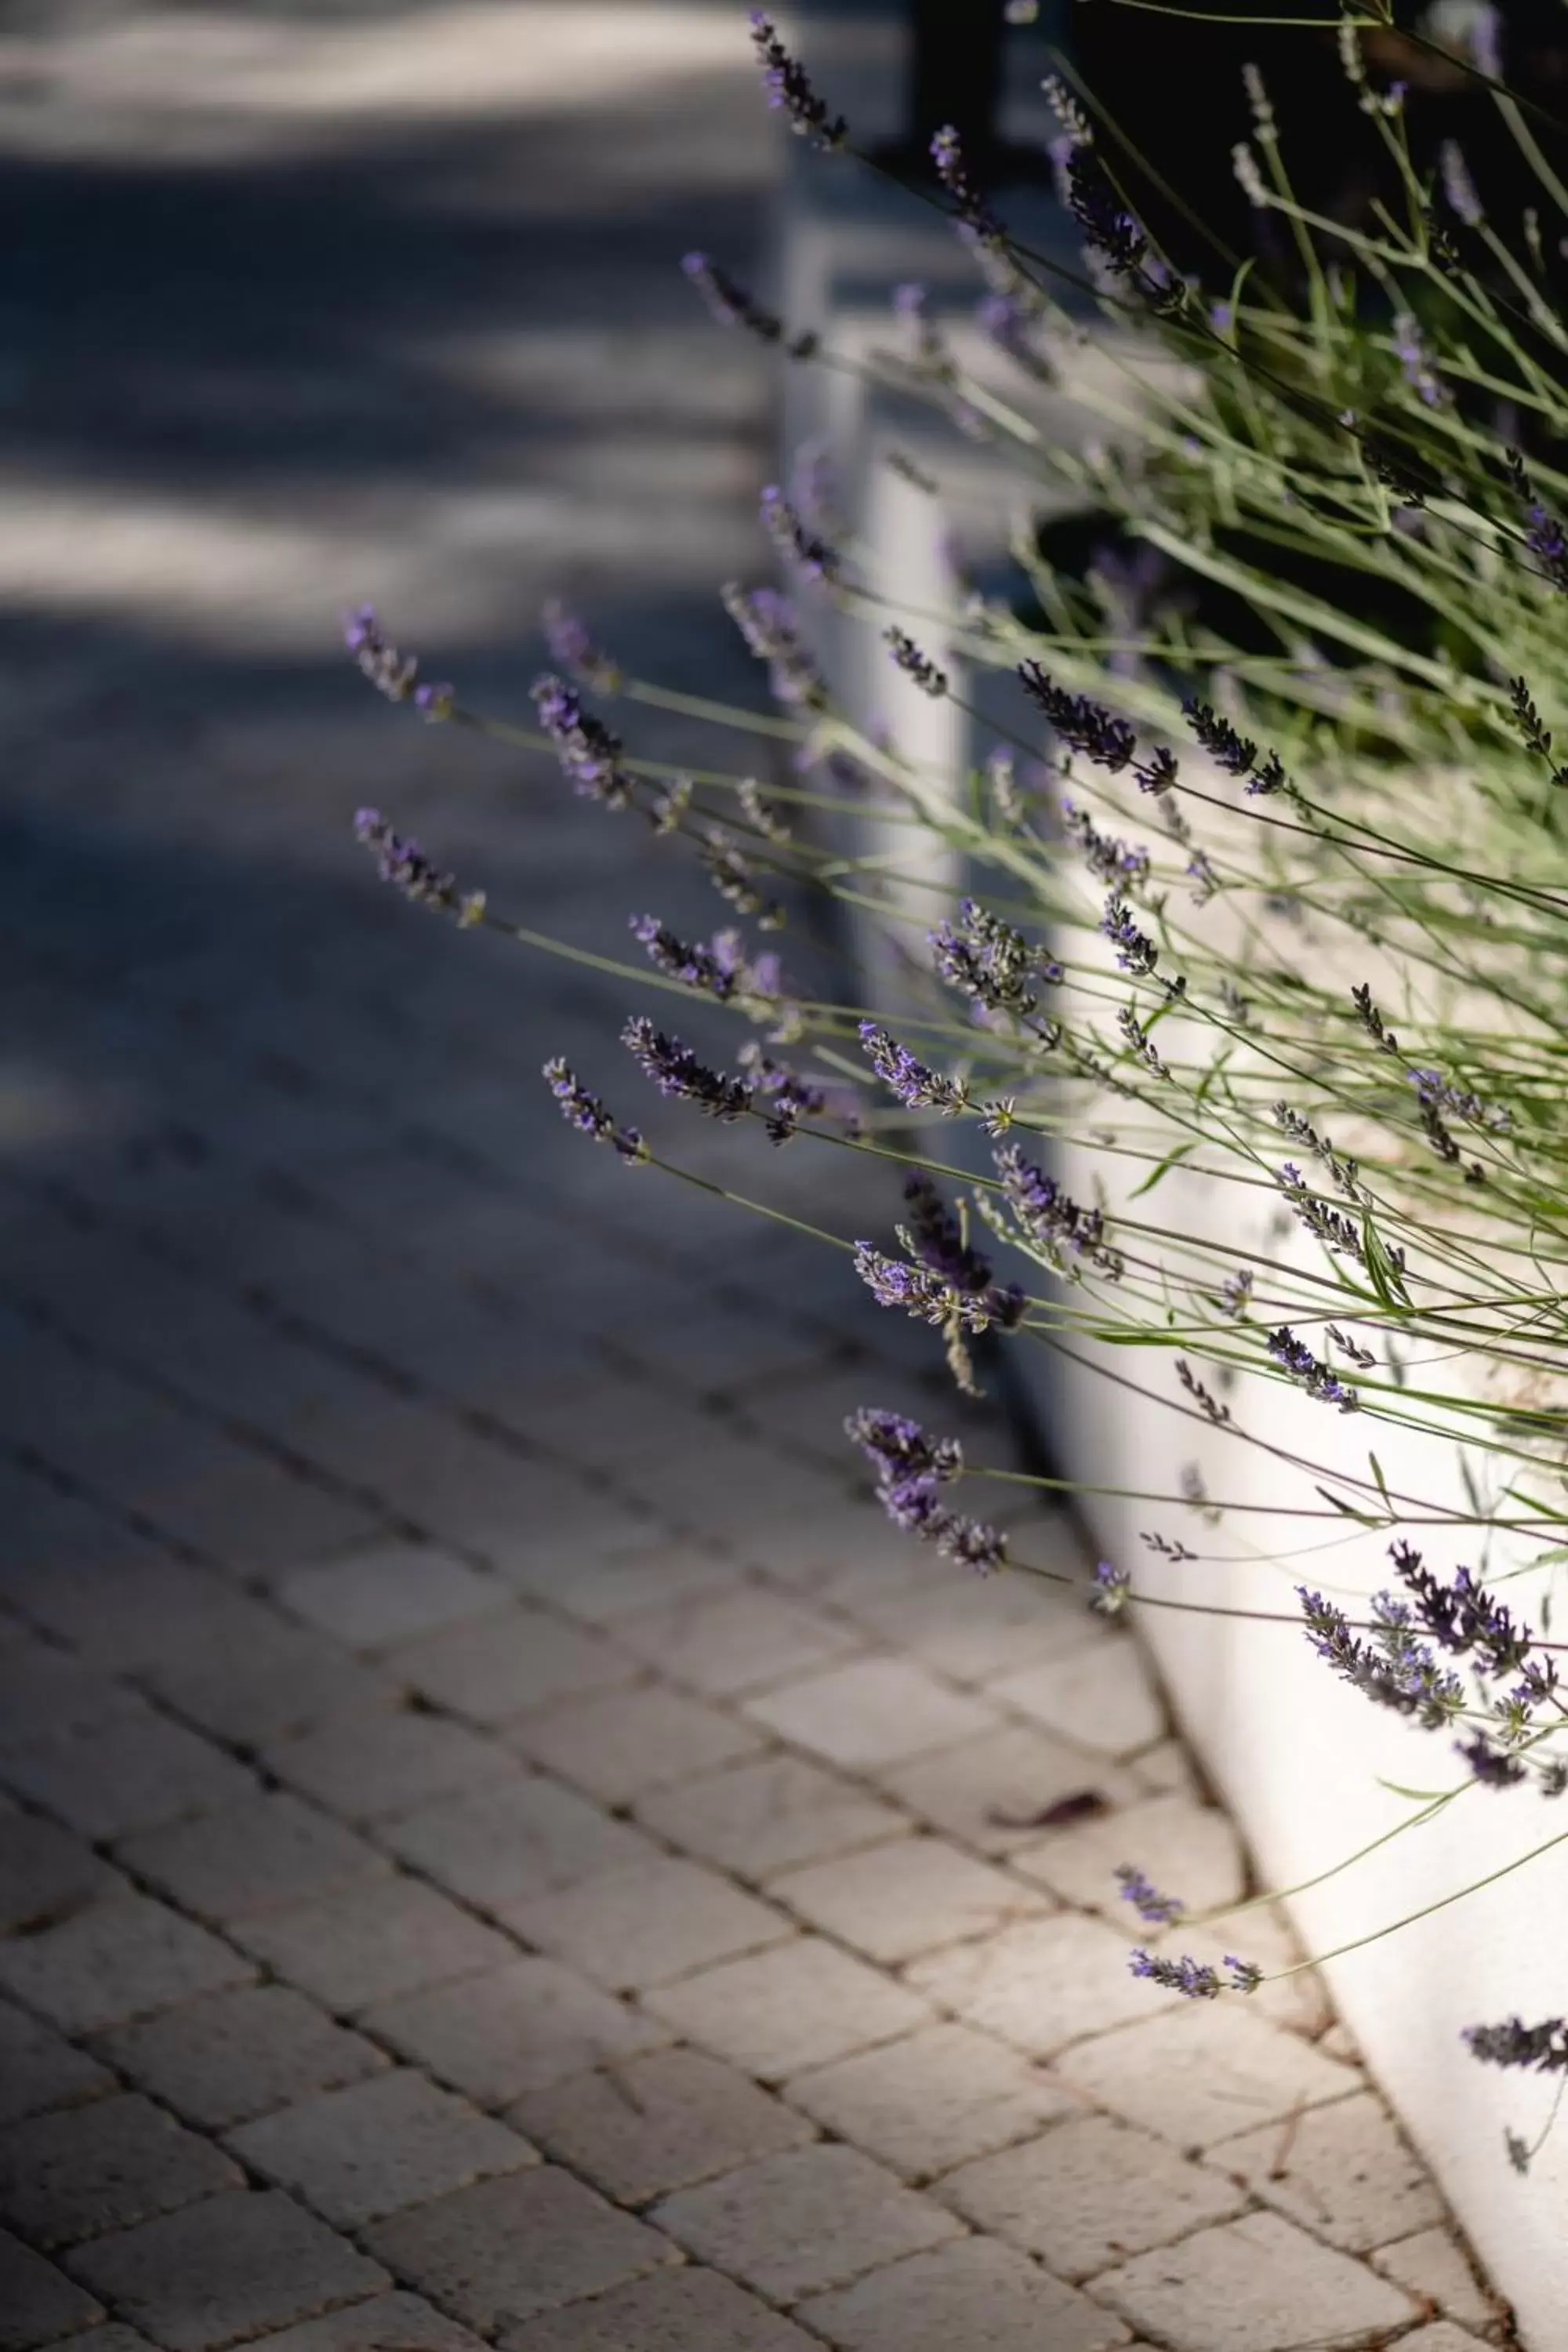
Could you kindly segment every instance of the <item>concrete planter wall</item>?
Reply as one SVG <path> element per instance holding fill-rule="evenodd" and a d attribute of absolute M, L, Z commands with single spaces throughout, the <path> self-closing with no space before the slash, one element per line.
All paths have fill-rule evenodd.
<path fill-rule="evenodd" d="M 1476 2021 L 1561 2012 L 1568 1994 L 1568 1845 L 1400 1933 L 1330 1962 L 1327 1973 L 1342 2012 L 1538 2352 L 1568 2345 L 1568 2129 L 1554 2137 L 1522 2179 L 1504 2158 L 1505 2126 L 1531 2136 L 1544 2116 L 1551 2085 L 1480 2068 L 1459 2043 L 1460 2028 Z M 1379 1782 L 1427 1790 L 1449 1786 L 1462 1770 L 1444 1738 L 1412 1731 L 1331 1679 L 1294 1625 L 1265 1626 L 1148 1611 L 1139 1622 L 1188 1737 L 1248 1835 L 1265 1884 L 1287 1887 L 1312 1878 L 1394 1827 L 1414 1808 Z M 1306 1512 L 1325 1509 L 1310 1478 L 1116 1383 L 1130 1378 L 1177 1399 L 1167 1362 L 1114 1349 L 1081 1370 L 1026 1346 L 1012 1351 L 1052 1451 L 1068 1474 L 1090 1486 L 1177 1495 L 1185 1465 L 1233 1507 L 1217 1531 L 1174 1505 L 1091 1497 L 1082 1507 L 1098 1545 L 1154 1591 L 1163 1567 L 1139 1539 L 1151 1528 L 1205 1549 L 1250 1549 L 1244 1565 L 1163 1570 L 1172 1591 L 1226 1605 L 1292 1611 L 1299 1581 L 1368 1594 L 1390 1581 L 1383 1538 Z M 951 598 L 953 535 L 966 520 L 904 483 L 886 462 L 890 448 L 920 449 L 918 421 L 852 378 L 792 373 L 781 426 L 785 457 L 817 437 L 831 445 L 841 497 L 870 576 L 905 603 L 910 629 L 936 660 L 947 655 L 927 618 Z M 794 325 L 830 329 L 837 349 L 892 340 L 887 294 L 900 277 L 952 280 L 954 248 L 942 231 L 910 233 L 907 215 L 806 171 L 795 175 L 784 211 L 777 294 Z M 1568 1804 L 1475 1788 L 1441 1817 L 1290 1904 L 1308 1949 L 1324 1952 L 1426 1907 L 1568 1830 Z M 873 626 L 823 614 L 818 646 L 836 693 L 857 724 L 886 734 L 935 784 L 951 790 L 977 753 L 952 706 L 930 702 L 892 670 Z M 1231 1401 L 1238 1422 L 1265 1426 L 1270 1442 L 1361 1478 L 1367 1475 L 1367 1426 L 1273 1384 L 1241 1383 Z M 1463 1507 L 1455 1451 L 1378 1429 L 1373 1439 L 1391 1490 Z M 1246 1243 L 1232 1194 L 1174 1172 L 1155 1197 L 1162 1223 Z M 896 958 L 876 956 L 863 929 L 862 993 L 892 1018 L 902 997 Z M 930 916 L 932 885 L 961 886 L 953 860 L 929 848 L 906 901 L 910 916 Z M 1109 1171 L 1089 1150 L 1065 1150 L 1058 1172 L 1084 1190 Z M 1508 1588 L 1510 1601 L 1533 1617 L 1541 1596 L 1531 1578 Z M 1446 1571 L 1465 1556 L 1436 1529 L 1429 1557 Z M 980 533 L 1000 541 L 1002 509 L 994 493 Z M 1517 1564 L 1494 1548 L 1489 1572 Z"/>

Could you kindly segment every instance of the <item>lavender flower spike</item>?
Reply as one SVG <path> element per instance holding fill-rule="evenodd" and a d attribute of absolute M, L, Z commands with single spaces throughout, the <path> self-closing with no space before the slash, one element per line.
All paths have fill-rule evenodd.
<path fill-rule="evenodd" d="M 594 641 L 584 622 L 557 597 L 547 600 L 541 617 L 551 659 L 593 690 L 608 696 L 619 692 L 623 680 L 619 665 Z"/>
<path fill-rule="evenodd" d="M 563 1057 L 554 1056 L 543 1065 L 543 1074 L 569 1124 L 598 1141 L 611 1143 L 621 1157 L 630 1164 L 644 1162 L 648 1157 L 647 1145 L 637 1129 L 618 1125 L 601 1099 L 583 1086 Z"/>
<path fill-rule="evenodd" d="M 556 675 L 547 672 L 535 681 L 530 692 L 542 727 L 551 740 L 564 773 L 579 794 L 599 800 L 607 807 L 617 810 L 626 806 L 632 795 L 632 781 L 620 765 L 621 740 L 595 717 L 584 710 L 577 692 Z"/>
<path fill-rule="evenodd" d="M 810 530 L 782 489 L 777 485 L 768 485 L 761 492 L 760 511 L 763 523 L 784 562 L 806 578 L 832 584 L 840 577 L 841 566 L 838 555 L 820 536 Z"/>
<path fill-rule="evenodd" d="M 1121 1615 L 1131 1595 L 1131 1580 L 1130 1571 L 1107 1560 L 1100 1560 L 1094 1572 L 1090 1606 L 1096 1612 L 1109 1617 Z"/>
<path fill-rule="evenodd" d="M 958 1115 L 969 1106 L 968 1088 L 925 1066 L 895 1041 L 882 1026 L 868 1020 L 859 1024 L 859 1040 L 877 1075 L 908 1108 L 933 1108 L 946 1116 Z"/>
<path fill-rule="evenodd" d="M 397 887 L 413 901 L 455 916 L 464 929 L 479 925 L 485 914 L 486 899 L 483 891 L 462 893 L 452 876 L 437 867 L 415 840 L 398 835 L 379 811 L 366 807 L 357 813 L 353 825 L 358 840 L 376 856 L 381 878 Z"/>
<path fill-rule="evenodd" d="M 450 717 L 455 698 L 451 686 L 419 682 L 417 657 L 405 655 L 390 643 L 382 629 L 374 605 L 366 603 L 344 618 L 344 640 L 364 676 L 389 699 L 395 702 L 412 701 L 416 707 L 435 719 Z"/>
<path fill-rule="evenodd" d="M 703 1066 L 690 1047 L 658 1031 L 644 1015 L 629 1019 L 622 1033 L 622 1041 L 662 1094 L 689 1100 L 707 1115 L 724 1122 L 737 1120 L 752 1108 L 752 1094 L 750 1086 Z"/>
<path fill-rule="evenodd" d="M 751 12 L 752 38 L 761 67 L 769 106 L 785 115 L 792 131 L 827 152 L 844 146 L 848 128 L 842 117 L 833 117 L 816 91 L 804 67 L 785 48 L 770 16 L 759 7 Z"/>
<path fill-rule="evenodd" d="M 1122 1898 L 1132 1904 L 1145 1923 L 1163 1926 L 1173 1924 L 1182 1917 L 1185 1907 L 1180 1900 L 1159 1893 L 1141 1869 L 1130 1864 L 1121 1864 L 1115 1871 Z"/>

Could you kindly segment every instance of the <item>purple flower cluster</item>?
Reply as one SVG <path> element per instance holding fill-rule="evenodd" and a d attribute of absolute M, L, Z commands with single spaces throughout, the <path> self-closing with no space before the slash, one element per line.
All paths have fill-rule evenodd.
<path fill-rule="evenodd" d="M 619 691 L 624 679 L 618 663 L 595 644 L 584 620 L 560 600 L 552 597 L 544 605 L 541 619 L 551 660 L 594 691 L 611 696 Z"/>
<path fill-rule="evenodd" d="M 622 1041 L 662 1094 L 693 1102 L 704 1114 L 724 1122 L 738 1119 L 752 1108 L 752 1089 L 744 1083 L 703 1066 L 692 1049 L 658 1031 L 645 1016 L 634 1016 L 622 1031 Z"/>
<path fill-rule="evenodd" d="M 1205 702 L 1189 698 L 1181 707 L 1198 742 L 1223 770 L 1232 774 L 1250 778 L 1246 788 L 1248 795 L 1268 795 L 1288 788 L 1289 782 L 1278 751 L 1270 751 L 1259 765 L 1258 747 Z"/>
<path fill-rule="evenodd" d="M 1022 1317 L 1026 1301 L 1016 1287 L 994 1288 L 991 1262 L 967 1241 L 964 1223 L 948 1208 L 932 1179 L 917 1170 L 907 1178 L 904 1188 L 906 1223 L 899 1228 L 900 1236 L 911 1255 L 965 1298 L 982 1297 L 987 1301 L 988 1319 L 1005 1328 L 1014 1328 Z"/>
<path fill-rule="evenodd" d="M 600 1098 L 584 1087 L 563 1057 L 553 1056 L 543 1065 L 544 1076 L 569 1124 L 598 1141 L 608 1143 L 629 1163 L 642 1162 L 648 1157 L 647 1148 L 638 1130 L 617 1123 Z"/>
<path fill-rule="evenodd" d="M 611 809 L 624 809 L 632 796 L 633 782 L 620 764 L 623 747 L 618 738 L 594 715 L 584 710 L 576 690 L 555 674 L 546 673 L 536 679 L 530 691 L 541 725 L 550 740 L 563 772 L 579 795 L 596 799 Z"/>
<path fill-rule="evenodd" d="M 768 1140 L 779 1146 L 792 1139 L 803 1118 L 823 1116 L 830 1108 L 826 1091 L 784 1064 L 774 1061 L 753 1041 L 742 1047 L 739 1058 L 756 1098 L 754 1106 L 762 1117 Z M 855 1123 L 851 1118 L 840 1123 L 853 1132 Z"/>
<path fill-rule="evenodd" d="M 1093 145 L 1080 139 L 1053 143 L 1053 152 L 1066 205 L 1082 233 L 1089 247 L 1112 272 L 1146 290 L 1149 273 L 1142 268 L 1150 251 L 1147 239 L 1134 216 L 1126 209 Z"/>
<path fill-rule="evenodd" d="M 1037 1010 L 1038 1000 L 1031 982 L 1058 985 L 1064 977 L 1061 965 L 1033 946 L 1016 929 L 971 898 L 960 905 L 957 922 L 945 921 L 929 934 L 936 971 L 945 982 L 987 1009 L 1026 1019 Z"/>
<path fill-rule="evenodd" d="M 415 840 L 399 835 L 379 811 L 366 807 L 357 812 L 353 824 L 357 839 L 376 856 L 380 877 L 402 891 L 410 900 L 455 916 L 465 929 L 478 925 L 483 919 L 487 901 L 483 891 L 461 893 L 453 876 L 436 866 Z"/>
<path fill-rule="evenodd" d="M 934 699 L 945 698 L 950 690 L 946 674 L 927 656 L 906 632 L 892 625 L 884 631 L 884 639 L 889 647 L 895 665 L 913 680 L 922 692 Z"/>
<path fill-rule="evenodd" d="M 1122 1898 L 1132 1904 L 1146 1924 L 1163 1926 L 1173 1924 L 1184 1916 L 1185 1906 L 1179 1899 L 1160 1894 L 1142 1871 L 1131 1864 L 1121 1864 L 1115 1872 Z"/>
<path fill-rule="evenodd" d="M 683 941 L 652 915 L 631 918 L 630 929 L 657 968 L 668 977 L 726 1002 L 735 993 L 738 971 L 744 966 L 739 951 L 739 935 L 732 931 L 718 933 L 711 947 Z"/>
<path fill-rule="evenodd" d="M 940 1488 L 963 1475 L 963 1451 L 955 1440 L 933 1439 L 911 1418 L 893 1412 L 865 1407 L 847 1417 L 844 1429 L 876 1470 L 879 1499 L 893 1523 L 935 1544 L 940 1552 L 984 1574 L 1005 1565 L 1007 1538 L 1001 1530 L 946 1510 L 940 1500 Z"/>
<path fill-rule="evenodd" d="M 1517 499 L 1524 511 L 1527 545 L 1549 580 L 1560 590 L 1568 590 L 1568 535 L 1561 520 L 1549 509 L 1538 495 L 1518 450 L 1506 449 L 1504 458 Z"/>
<path fill-rule="evenodd" d="M 1473 1090 L 1457 1087 L 1436 1068 L 1411 1068 L 1405 1073 L 1422 1106 L 1438 1108 L 1473 1126 L 1500 1133 L 1508 1131 L 1512 1126 L 1512 1114 L 1504 1107 L 1488 1106 Z"/>
<path fill-rule="evenodd" d="M 1131 1594 L 1131 1580 L 1130 1571 L 1107 1560 L 1100 1560 L 1094 1570 L 1089 1605 L 1100 1615 L 1114 1617 L 1122 1613 Z"/>
<path fill-rule="evenodd" d="M 374 606 L 367 602 L 345 618 L 344 639 L 362 672 L 377 689 L 394 702 L 412 701 L 416 707 L 435 719 L 449 717 L 453 707 L 453 690 L 449 685 L 419 682 L 417 656 L 405 656 L 389 642 L 381 628 Z"/>
<path fill-rule="evenodd" d="M 1262 1969 L 1234 1955 L 1225 1955 L 1223 1965 L 1231 1974 L 1224 1979 L 1215 1967 L 1185 1955 L 1173 1959 L 1152 1956 L 1140 1947 L 1130 1956 L 1131 1973 L 1193 1999 L 1215 1999 L 1225 1990 L 1251 1993 L 1264 1981 Z"/>
<path fill-rule="evenodd" d="M 1375 1703 L 1403 1715 L 1417 1717 L 1425 1727 L 1436 1730 L 1450 1723 L 1463 1709 L 1466 1696 L 1458 1678 L 1441 1664 L 1430 1647 L 1415 1636 L 1410 1608 L 1389 1594 L 1375 1595 L 1371 1604 L 1373 1622 L 1371 1639 L 1363 1642 L 1352 1630 L 1343 1612 L 1320 1593 L 1298 1587 L 1309 1643 L 1335 1673 Z"/>
<path fill-rule="evenodd" d="M 1268 1352 L 1308 1394 L 1348 1412 L 1359 1408 L 1360 1400 L 1356 1391 L 1342 1381 L 1297 1338 L 1289 1327 L 1279 1327 L 1268 1338 Z"/>
<path fill-rule="evenodd" d="M 1158 961 L 1158 950 L 1153 942 L 1139 929 L 1124 898 L 1113 891 L 1107 900 L 1099 928 L 1116 948 L 1118 963 L 1122 970 L 1144 977 L 1152 972 Z"/>
<path fill-rule="evenodd" d="M 1497 2024 L 1475 2026 L 1463 2030 L 1462 2037 L 1479 2061 L 1503 2068 L 1521 2068 L 1541 2073 L 1568 2073 L 1568 2018 L 1553 2016 L 1529 2027 L 1517 2016 Z"/>
<path fill-rule="evenodd" d="M 1343 1213 L 1318 1198 L 1309 1189 L 1300 1168 L 1289 1161 L 1279 1170 L 1279 1183 L 1300 1224 L 1331 1251 L 1360 1264 L 1364 1262 L 1364 1249 L 1359 1226 Z"/>
<path fill-rule="evenodd" d="M 811 530 L 780 487 L 769 484 L 760 494 L 760 513 L 763 526 L 784 563 L 807 579 L 832 584 L 841 577 L 842 566 L 837 551 Z"/>
<path fill-rule="evenodd" d="M 1091 873 L 1102 883 L 1121 888 L 1135 887 L 1147 878 L 1150 858 L 1147 848 L 1100 833 L 1088 811 L 1069 799 L 1062 802 L 1063 830 L 1081 853 Z"/>
<path fill-rule="evenodd" d="M 833 117 L 816 91 L 802 64 L 786 50 L 770 16 L 759 7 L 751 13 L 752 37 L 760 65 L 770 107 L 784 114 L 792 131 L 827 152 L 843 146 L 847 137 L 847 126 L 842 117 Z"/>
<path fill-rule="evenodd" d="M 815 662 L 800 636 L 795 611 L 790 601 L 770 586 L 747 591 L 731 583 L 721 592 L 725 608 L 753 656 L 770 665 L 770 688 L 776 699 L 786 707 L 819 710 L 827 707 L 827 690 Z"/>
<path fill-rule="evenodd" d="M 973 239 L 998 247 L 1006 242 L 1001 223 L 985 205 L 969 173 L 963 156 L 960 134 L 952 125 L 939 128 L 930 142 L 930 152 L 939 180 L 955 205 L 960 221 Z"/>
<path fill-rule="evenodd" d="M 858 1025 L 860 1044 L 878 1077 L 909 1108 L 933 1108 L 944 1116 L 955 1116 L 968 1108 L 970 1097 L 967 1087 L 945 1076 L 918 1060 L 879 1024 L 867 1019 Z"/>
<path fill-rule="evenodd" d="M 988 1294 L 970 1297 L 957 1292 L 938 1275 L 924 1265 L 892 1257 L 862 1239 L 854 1245 L 855 1270 L 879 1305 L 901 1310 L 941 1329 L 956 1322 L 963 1330 L 981 1331 L 989 1327 Z"/>
<path fill-rule="evenodd" d="M 1073 694 L 1055 682 L 1037 660 L 1020 664 L 1017 674 L 1026 690 L 1044 713 L 1058 738 L 1072 751 L 1115 773 L 1130 765 L 1136 750 L 1136 735 L 1132 726 L 1088 696 Z"/>
<path fill-rule="evenodd" d="M 1390 1546 L 1390 1554 L 1402 1584 L 1412 1596 L 1420 1622 L 1444 1650 L 1458 1657 L 1474 1653 L 1481 1673 L 1497 1677 L 1525 1671 L 1544 1676 L 1548 1669 L 1524 1668 L 1533 1638 L 1527 1627 L 1516 1625 L 1508 1608 L 1487 1592 L 1466 1566 L 1457 1569 L 1452 1584 L 1445 1585 L 1425 1567 L 1421 1553 L 1402 1538 Z"/>
<path fill-rule="evenodd" d="M 1119 1279 L 1125 1269 L 1121 1255 L 1105 1244 L 1103 1214 L 1098 1208 L 1085 1209 L 1067 1193 L 1057 1180 L 1026 1159 L 1017 1145 L 1008 1145 L 994 1154 L 994 1162 L 1008 1205 L 1025 1233 L 1058 1271 L 1067 1271 L 1068 1259 L 1087 1261 L 1109 1279 Z"/>
<path fill-rule="evenodd" d="M 767 310 L 706 253 L 693 250 L 683 257 L 681 268 L 705 302 L 712 317 L 721 325 L 741 327 L 764 341 L 779 345 L 788 358 L 804 361 L 816 355 L 821 339 L 812 331 L 787 337 L 782 321 Z"/>

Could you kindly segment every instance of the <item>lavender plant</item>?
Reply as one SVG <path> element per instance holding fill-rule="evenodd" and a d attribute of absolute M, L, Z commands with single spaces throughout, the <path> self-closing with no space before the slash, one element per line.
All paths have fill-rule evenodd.
<path fill-rule="evenodd" d="M 481 715 L 389 645 L 368 608 L 349 625 L 360 666 L 391 698 L 553 758 L 571 789 L 693 851 L 727 908 L 711 940 L 685 940 L 643 912 L 625 976 L 725 1010 L 749 1032 L 725 1070 L 641 1013 L 626 1022 L 627 1078 L 778 1147 L 869 1153 L 888 1164 L 888 1229 L 823 1237 L 886 1310 L 931 1327 L 961 1388 L 973 1387 L 976 1339 L 1085 1360 L 1165 1409 L 1206 1464 L 1138 1502 L 1223 1522 L 1248 1463 L 1264 1463 L 1280 1510 L 1328 1527 L 1329 1564 L 1275 1606 L 1219 1613 L 1297 1627 L 1331 1675 L 1431 1741 L 1448 1771 L 1393 1834 L 1506 1790 L 1568 1793 L 1567 1721 L 1547 1600 L 1527 1625 L 1496 1588 L 1568 1557 L 1563 1488 L 1568 1285 L 1563 1069 L 1568 845 L 1559 758 L 1568 632 L 1568 334 L 1544 256 L 1568 226 L 1568 195 L 1507 90 L 1496 98 L 1542 194 L 1518 245 L 1492 223 L 1457 150 L 1434 179 L 1413 163 L 1398 85 L 1378 86 L 1347 16 L 1342 66 L 1403 208 L 1330 220 L 1296 200 L 1261 83 L 1237 181 L 1297 257 L 1293 280 L 1237 267 L 1214 287 L 1177 274 L 1122 199 L 1111 154 L 1068 89 L 1057 84 L 1058 191 L 1084 241 L 1083 268 L 1063 274 L 1012 236 L 975 186 L 953 132 L 932 144 L 942 206 L 981 275 L 976 335 L 945 334 L 909 288 L 896 300 L 915 344 L 867 362 L 773 314 L 708 255 L 682 265 L 720 320 L 801 364 L 858 368 L 921 392 L 1047 505 L 1068 499 L 1137 562 L 1059 570 L 1033 528 L 1016 539 L 1016 591 L 932 616 L 933 651 L 869 585 L 864 551 L 778 487 L 763 492 L 762 522 L 787 583 L 722 591 L 779 714 L 706 707 L 631 677 L 570 614 L 548 616 L 553 668 L 531 688 L 540 732 Z M 938 783 L 837 708 L 813 651 L 815 598 L 885 638 L 889 664 L 973 719 L 983 674 L 1012 680 L 1010 728 L 968 773 Z M 964 1568 L 1053 1575 L 999 1527 L 950 1507 L 960 1483 L 994 1478 L 950 1439 L 870 1403 L 847 1424 L 891 1519 Z M 801 1001 L 759 932 L 810 892 L 884 927 L 924 979 L 896 1031 L 868 1004 Z M 769 792 L 715 768 L 696 782 L 638 755 L 592 704 L 672 704 L 789 753 Z M 1129 1861 L 1121 1890 L 1157 1937 L 1132 1970 L 1196 1999 L 1250 1993 L 1267 1978 L 1252 1960 L 1165 1948 L 1193 1923 Z M 1104 1614 L 1216 1610 L 1184 1576 L 1204 1556 L 1151 1523 L 1142 1563 L 1103 1562 L 1083 1599 Z M 811 145 L 853 152 L 850 133 L 761 11 L 752 20 L 769 100 Z M 360 828 L 387 878 L 435 910 L 505 931 L 508 919 L 365 812 Z M 555 1059 L 544 1076 L 570 1122 L 635 1165 L 681 1171 Z M 1568 2078 L 1568 2021 L 1477 2024 L 1476 2059 Z M 1388 1586 L 1367 1599 L 1331 1583 L 1333 1541 L 1372 1529 L 1388 1544 Z M 915 916 L 920 843 L 934 838 L 975 877 L 961 905 Z M 1377 1448 L 1416 1465 L 1458 1451 L 1464 1499 L 1385 1475 Z M 843 819 L 908 841 L 909 861 L 843 854 Z M 1093 436 L 1058 429 L 1089 353 L 1096 356 Z"/>

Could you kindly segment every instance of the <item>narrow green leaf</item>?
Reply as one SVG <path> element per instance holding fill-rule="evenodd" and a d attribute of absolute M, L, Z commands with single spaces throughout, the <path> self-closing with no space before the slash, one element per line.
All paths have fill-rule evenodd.
<path fill-rule="evenodd" d="M 1128 1196 L 1130 1200 L 1136 1200 L 1152 1192 L 1167 1172 L 1198 1148 L 1197 1140 L 1190 1140 L 1175 1147 Z"/>

